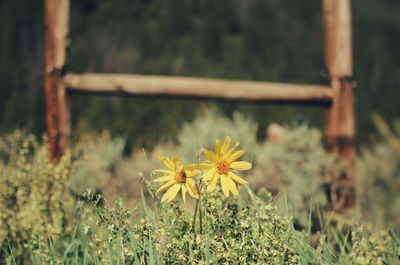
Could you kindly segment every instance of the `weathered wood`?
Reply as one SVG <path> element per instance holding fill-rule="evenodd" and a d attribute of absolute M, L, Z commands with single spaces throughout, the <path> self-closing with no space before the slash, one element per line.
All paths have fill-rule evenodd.
<path fill-rule="evenodd" d="M 336 42 L 336 46 L 335 65 L 332 77 L 350 78 L 353 74 L 352 55 L 352 39 L 351 0 L 336 0 L 337 10 L 337 20 L 336 35 L 337 33 Z"/>
<path fill-rule="evenodd" d="M 68 31 L 69 7 L 69 0 L 45 0 L 44 5 L 45 41 L 45 48 L 44 52 L 45 58 L 44 72 L 45 82 L 46 107 L 47 129 L 49 144 L 49 154 L 52 162 L 56 162 L 62 156 L 69 144 L 70 127 L 69 126 L 69 112 L 67 98 L 65 88 L 62 81 L 62 73 L 65 62 Z"/>
<path fill-rule="evenodd" d="M 351 15 L 351 0 L 323 0 L 324 24 L 324 32 L 326 51 L 325 55 L 327 68 L 331 78 L 351 77 L 353 75 L 352 56 L 352 38 Z"/>
<path fill-rule="evenodd" d="M 341 92 L 340 84 L 340 80 L 336 78 L 335 78 L 331 80 L 331 87 L 333 96 L 332 97 L 332 103 L 329 108 L 327 112 L 326 125 L 326 136 L 328 144 L 329 149 L 332 149 L 329 151 L 335 152 L 337 148 L 336 144 L 336 140 L 339 136 L 339 126 L 340 122 L 339 118 L 340 106 L 339 101 L 340 103 L 340 90 Z"/>
<path fill-rule="evenodd" d="M 352 55 L 351 32 L 351 9 L 350 0 L 324 0 L 325 45 L 326 47 L 326 62 L 331 80 L 332 94 L 332 104 L 328 111 L 327 124 L 327 130 L 326 130 L 328 141 L 333 143 L 337 142 L 337 138 L 354 138 L 355 133 L 353 103 L 351 82 L 352 70 Z"/>
<path fill-rule="evenodd" d="M 355 138 L 355 124 L 354 103 L 351 80 L 334 78 L 331 83 L 333 94 L 332 103 L 327 113 L 327 121 L 326 132 L 328 147 L 330 151 L 339 155 L 339 158 L 345 161 L 353 161 L 355 157 L 354 136 Z"/>
<path fill-rule="evenodd" d="M 186 77 L 175 77 L 143 75 L 109 74 L 67 74 L 64 78 L 64 83 L 68 90 L 72 91 L 81 92 L 114 94 L 123 93 L 142 96 L 164 96 L 187 97 L 198 97 L 254 101 L 281 101 L 304 102 L 318 102 L 329 103 L 332 98 L 332 92 L 329 86 L 317 85 L 303 85 L 246 81 L 241 81 L 218 79 L 213 79 Z"/>
<path fill-rule="evenodd" d="M 351 79 L 353 73 L 352 66 L 351 11 L 351 0 L 324 0 L 324 21 L 325 33 L 326 61 L 327 67 L 331 81 L 331 86 L 333 94 L 332 99 L 332 103 L 327 113 L 327 118 L 326 133 L 328 146 L 328 150 L 336 154 L 340 162 L 345 164 L 341 172 L 336 172 L 336 177 L 332 180 L 331 195 L 331 201 L 332 205 L 335 210 L 342 210 L 352 205 L 354 200 L 353 177 L 353 173 L 355 154 L 354 140 L 355 132 L 354 104 L 353 99 Z"/>
<path fill-rule="evenodd" d="M 355 120 L 354 105 L 353 92 L 352 81 L 346 78 L 340 80 L 340 105 L 339 119 L 340 123 L 339 130 L 339 135 L 344 138 L 353 139 L 355 135 Z"/>
<path fill-rule="evenodd" d="M 333 69 L 334 64 L 336 36 L 336 14 L 335 10 L 336 10 L 335 4 L 338 3 L 334 0 L 323 0 L 323 13 L 324 31 L 325 53 L 325 58 L 327 70 L 330 77 L 332 76 Z"/>

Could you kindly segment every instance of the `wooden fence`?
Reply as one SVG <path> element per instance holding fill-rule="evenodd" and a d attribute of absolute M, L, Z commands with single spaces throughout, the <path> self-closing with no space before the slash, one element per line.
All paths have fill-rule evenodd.
<path fill-rule="evenodd" d="M 351 0 L 323 0 L 323 9 L 326 64 L 330 79 L 330 86 L 260 82 L 184 77 L 120 74 L 104 74 L 88 73 L 78 74 L 65 71 L 66 49 L 69 43 L 68 35 L 69 31 L 69 0 L 45 0 L 45 20 L 45 90 L 47 110 L 46 117 L 50 159 L 54 162 L 58 161 L 70 144 L 70 136 L 71 132 L 69 103 L 74 93 L 84 93 L 114 95 L 166 96 L 170 97 L 213 98 L 228 100 L 236 100 L 266 102 L 276 102 L 310 104 L 318 104 L 327 110 L 326 134 L 328 150 L 338 155 L 339 159 L 347 163 L 340 178 L 334 178 L 331 190 L 332 206 L 338 210 L 351 201 L 353 168 L 355 153 L 354 143 L 355 127 L 352 87 L 352 51 Z"/>

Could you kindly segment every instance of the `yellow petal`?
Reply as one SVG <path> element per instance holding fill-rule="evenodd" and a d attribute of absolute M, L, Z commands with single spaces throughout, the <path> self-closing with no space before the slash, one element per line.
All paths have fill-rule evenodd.
<path fill-rule="evenodd" d="M 163 155 L 160 159 L 162 160 L 166 167 L 168 167 L 170 169 L 175 171 L 175 167 L 173 162 L 168 158 L 164 156 Z"/>
<path fill-rule="evenodd" d="M 182 196 L 184 204 L 186 205 L 186 196 L 187 190 L 186 185 L 182 185 L 181 190 L 182 192 Z"/>
<path fill-rule="evenodd" d="M 213 152 L 208 150 L 204 150 L 204 154 L 205 154 L 207 160 L 211 161 L 215 161 L 216 159 L 216 154 Z"/>
<path fill-rule="evenodd" d="M 226 154 L 228 151 L 230 146 L 231 140 L 229 136 L 227 136 L 221 148 L 221 152 L 222 154 Z"/>
<path fill-rule="evenodd" d="M 216 164 L 210 163 L 206 163 L 206 162 L 204 163 L 200 163 L 199 166 L 200 168 L 205 169 L 209 169 L 216 166 L 214 165 Z"/>
<path fill-rule="evenodd" d="M 235 143 L 229 151 L 231 154 L 233 153 L 236 148 L 241 144 L 239 143 L 241 142 L 237 141 Z"/>
<path fill-rule="evenodd" d="M 176 183 L 174 179 L 171 180 L 160 187 L 156 192 L 156 194 L 161 191 Z"/>
<path fill-rule="evenodd" d="M 207 187 L 207 192 L 211 192 L 214 191 L 217 185 L 218 181 L 220 175 L 219 174 L 215 174 L 214 176 L 209 183 Z"/>
<path fill-rule="evenodd" d="M 228 175 L 232 180 L 240 184 L 248 184 L 248 182 L 234 173 L 233 172 L 229 172 Z"/>
<path fill-rule="evenodd" d="M 230 163 L 230 168 L 237 170 L 247 170 L 252 168 L 252 164 L 248 162 L 244 161 L 240 161 L 238 162 L 234 162 Z"/>
<path fill-rule="evenodd" d="M 226 182 L 228 185 L 229 190 L 235 195 L 238 195 L 238 191 L 235 183 L 229 176 L 230 175 L 225 176 L 226 178 Z"/>
<path fill-rule="evenodd" d="M 163 173 L 169 175 L 175 174 L 176 172 L 172 170 L 162 169 L 157 169 L 152 171 L 159 173 Z"/>
<path fill-rule="evenodd" d="M 173 156 L 172 159 L 172 161 L 174 164 L 176 172 L 178 172 L 182 170 L 183 169 L 183 165 L 177 156 Z"/>
<path fill-rule="evenodd" d="M 223 192 L 226 197 L 229 197 L 229 192 L 230 188 L 229 186 L 228 177 L 224 175 L 222 175 L 220 176 L 221 180 L 221 187 Z"/>
<path fill-rule="evenodd" d="M 231 163 L 239 158 L 245 154 L 245 150 L 239 150 L 237 151 L 231 155 L 227 156 L 227 160 L 230 164 Z"/>
<path fill-rule="evenodd" d="M 197 164 L 187 164 L 185 167 L 185 169 L 192 171 L 199 169 L 200 166 Z"/>
<path fill-rule="evenodd" d="M 192 177 L 197 175 L 201 173 L 200 172 L 199 170 L 195 170 L 191 171 L 189 170 L 184 171 L 186 172 L 186 176 L 188 177 Z"/>
<path fill-rule="evenodd" d="M 229 150 L 226 154 L 225 158 L 230 156 L 230 155 L 234 153 L 235 149 L 240 145 L 240 142 L 238 141 L 236 141 L 235 145 L 230 149 Z"/>
<path fill-rule="evenodd" d="M 179 191 L 181 187 L 181 184 L 175 184 L 165 193 L 161 200 L 161 202 L 167 201 L 168 202 L 169 202 L 174 199 L 177 194 Z"/>
<path fill-rule="evenodd" d="M 217 156 L 219 152 L 220 154 L 221 147 L 221 143 L 219 139 L 217 139 L 215 143 L 215 153 Z"/>
<path fill-rule="evenodd" d="M 185 185 L 189 193 L 192 197 L 197 199 L 198 197 L 198 192 L 196 187 L 194 183 L 191 179 L 187 179 L 187 180 Z"/>
<path fill-rule="evenodd" d="M 154 179 L 154 182 L 164 182 L 169 181 L 174 179 L 174 175 L 168 175 Z"/>
<path fill-rule="evenodd" d="M 213 168 L 212 168 L 205 173 L 202 177 L 203 180 L 208 182 L 209 181 L 211 180 L 216 173 L 217 172 L 217 168 L 215 167 Z"/>

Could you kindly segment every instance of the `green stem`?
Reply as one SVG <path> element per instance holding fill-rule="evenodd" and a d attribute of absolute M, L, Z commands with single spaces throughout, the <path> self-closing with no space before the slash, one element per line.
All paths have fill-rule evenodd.
<path fill-rule="evenodd" d="M 202 213 L 202 207 L 201 198 L 201 194 L 199 194 L 199 213 L 200 229 L 200 233 L 202 236 L 203 232 L 203 228 Z"/>
<path fill-rule="evenodd" d="M 197 190 L 199 195 L 197 200 L 196 203 L 195 207 L 193 220 L 192 225 L 192 232 L 195 233 L 195 228 L 197 215 L 197 211 L 199 211 L 200 230 L 200 234 L 202 234 L 203 231 L 202 226 L 203 226 L 202 221 L 201 201 L 201 198 L 203 183 L 201 183 L 200 186 L 196 185 Z"/>
<path fill-rule="evenodd" d="M 203 228 L 202 211 L 202 205 L 201 200 L 203 184 L 202 182 L 198 187 L 196 184 L 196 187 L 198 191 L 199 196 L 198 200 L 199 204 L 199 209 L 197 210 L 199 210 L 200 232 L 201 236 L 203 233 Z"/>
<path fill-rule="evenodd" d="M 195 226 L 197 214 L 197 211 L 199 203 L 199 198 L 201 197 L 199 197 L 196 202 L 194 211 L 194 215 L 192 225 L 192 232 L 195 233 Z"/>

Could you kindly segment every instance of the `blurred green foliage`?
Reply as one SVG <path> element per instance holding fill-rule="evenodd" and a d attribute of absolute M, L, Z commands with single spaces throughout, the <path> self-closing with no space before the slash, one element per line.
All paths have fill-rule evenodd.
<path fill-rule="evenodd" d="M 79 1 L 71 0 L 71 40 L 67 69 L 72 71 L 117 72 L 152 74 L 183 75 L 291 82 L 328 83 L 324 63 L 321 0 L 290 1 L 286 0 L 251 0 L 247 1 L 229 0 L 220 1 L 204 0 L 115 0 L 85 0 Z M 38 134 L 45 130 L 43 87 L 43 1 L 0 1 L 0 131 L 9 131 L 23 127 Z M 399 116 L 397 101 L 400 96 L 398 71 L 400 66 L 399 33 L 400 2 L 393 0 L 353 0 L 354 56 L 356 89 L 357 125 L 360 138 L 365 138 L 373 128 L 369 115 L 374 110 L 389 119 Z M 173 139 L 183 121 L 193 119 L 198 106 L 205 104 L 199 101 L 148 99 L 125 99 L 76 96 L 73 101 L 73 113 L 74 133 L 109 128 L 112 132 L 129 135 L 128 142 L 148 146 L 165 139 Z M 260 124 L 258 136 L 263 136 L 263 130 L 270 121 L 301 121 L 305 115 L 312 125 L 321 125 L 323 118 L 320 111 L 308 108 L 292 107 L 281 108 L 257 105 L 229 103 L 217 103 L 228 115 L 237 110 L 251 114 Z"/>
<path fill-rule="evenodd" d="M 226 117 L 216 109 L 212 108 L 213 109 L 203 109 L 197 113 L 196 117 L 193 121 L 185 123 L 177 134 L 177 138 L 178 146 L 177 151 L 180 156 L 188 162 L 197 163 L 202 152 L 206 149 L 213 149 L 216 139 L 224 140 L 226 136 L 230 136 L 233 142 L 239 141 L 243 149 L 247 150 L 246 157 L 251 160 L 254 156 L 254 152 L 257 145 L 257 133 L 258 125 L 251 117 L 247 117 L 237 112 L 233 113 L 232 120 Z"/>
<path fill-rule="evenodd" d="M 159 167 L 161 155 L 172 154 L 173 148 L 167 144 L 158 144 L 148 152 L 144 149 L 134 149 L 129 155 L 123 152 L 127 145 L 126 138 L 120 137 L 111 137 L 108 131 L 104 131 L 100 134 L 86 133 L 75 145 L 73 149 L 74 158 L 78 161 L 76 169 L 69 179 L 70 188 L 73 194 L 78 197 L 88 189 L 101 194 L 109 200 L 114 201 L 119 198 L 123 198 L 127 203 L 136 203 L 140 198 L 142 181 L 141 177 L 144 175 L 149 175 L 153 169 Z"/>
<path fill-rule="evenodd" d="M 256 137 L 258 125 L 251 117 L 246 117 L 239 113 L 234 113 L 232 119 L 225 117 L 219 112 L 214 109 L 207 109 L 199 112 L 193 121 L 184 124 L 181 131 L 177 134 L 178 144 L 176 150 L 188 162 L 198 162 L 200 154 L 204 148 L 209 149 L 214 145 L 215 139 L 223 139 L 227 134 L 234 140 L 240 140 L 242 148 L 246 150 L 245 158 L 253 163 L 253 169 L 246 175 L 253 189 L 258 190 L 265 187 L 274 194 L 279 214 L 289 213 L 300 226 L 307 227 L 310 209 L 315 212 L 326 205 L 327 199 L 325 188 L 330 180 L 328 171 L 334 158 L 325 151 L 322 140 L 322 135 L 318 129 L 302 126 L 291 128 L 282 128 L 281 140 L 276 141 L 270 140 L 259 142 Z"/>
<path fill-rule="evenodd" d="M 161 165 L 160 157 L 164 155 L 171 156 L 177 153 L 185 162 L 197 163 L 201 152 L 205 148 L 209 148 L 214 145 L 216 138 L 223 139 L 229 134 L 234 141 L 240 140 L 242 146 L 248 151 L 246 155 L 247 159 L 253 160 L 256 148 L 258 144 L 256 140 L 257 124 L 250 118 L 235 112 L 232 120 L 224 116 L 215 109 L 202 109 L 192 122 L 185 123 L 176 135 L 177 143 L 172 141 L 157 143 L 152 149 L 132 147 L 132 152 L 124 153 L 124 149 L 131 149 L 125 137 L 111 137 L 109 132 L 105 130 L 102 134 L 86 133 L 78 140 L 74 147 L 74 156 L 81 158 L 78 163 L 79 165 L 70 179 L 71 189 L 77 196 L 87 189 L 95 190 L 100 192 L 111 201 L 121 197 L 128 201 L 135 201 L 140 198 L 141 176 L 149 175 L 151 171 Z"/>
<path fill-rule="evenodd" d="M 374 145 L 362 148 L 357 163 L 356 185 L 357 203 L 362 218 L 371 222 L 380 227 L 389 226 L 400 230 L 400 142 L 400 120 L 394 122 L 392 127 L 379 116 L 374 116 L 374 120 L 381 137 L 375 141 Z"/>
<path fill-rule="evenodd" d="M 226 118 L 219 111 L 206 109 L 200 112 L 192 122 L 185 123 L 182 128 L 177 134 L 178 143 L 161 143 L 151 150 L 137 149 L 132 153 L 124 156 L 123 151 L 126 142 L 121 138 L 111 138 L 106 132 L 101 135 L 85 135 L 74 148 L 80 150 L 83 155 L 81 165 L 71 177 L 71 185 L 75 193 L 79 194 L 88 188 L 99 191 L 109 200 L 114 200 L 121 196 L 128 201 L 137 201 L 140 197 L 140 191 L 138 187 L 141 183 L 140 176 L 148 176 L 153 169 L 161 166 L 160 156 L 177 154 L 188 163 L 198 163 L 203 149 L 212 147 L 217 139 L 224 139 L 228 134 L 233 141 L 240 140 L 242 148 L 246 150 L 245 159 L 253 163 L 253 169 L 245 174 L 245 178 L 249 180 L 251 187 L 256 190 L 267 189 L 276 197 L 274 202 L 278 207 L 278 213 L 282 215 L 288 214 L 293 217 L 297 225 L 304 227 L 308 225 L 310 208 L 315 213 L 326 205 L 327 199 L 325 192 L 325 186 L 329 184 L 328 170 L 333 158 L 323 149 L 321 133 L 317 129 L 304 126 L 293 128 L 284 128 L 282 138 L 280 142 L 268 141 L 259 142 L 256 140 L 257 122 L 236 112 L 233 119 Z"/>
<path fill-rule="evenodd" d="M 124 158 L 122 153 L 126 143 L 126 141 L 123 137 L 115 137 L 111 139 L 108 132 L 104 132 L 100 135 L 89 134 L 82 136 L 82 139 L 75 145 L 74 150 L 75 155 L 81 158 L 77 169 L 74 174 L 70 179 L 71 190 L 76 194 L 79 195 L 83 193 L 88 189 L 98 191 L 102 190 L 107 182 L 111 184 L 110 177 L 114 175 L 116 170 Z"/>
<path fill-rule="evenodd" d="M 74 153 L 79 153 L 81 157 L 80 164 L 70 178 L 71 188 L 75 194 L 79 195 L 88 188 L 100 192 L 111 201 L 121 197 L 130 203 L 135 203 L 140 197 L 141 176 L 148 176 L 153 168 L 159 168 L 161 164 L 160 156 L 177 154 L 188 163 L 198 163 L 201 150 L 213 146 L 216 138 L 222 139 L 229 134 L 233 140 L 239 139 L 246 152 L 245 159 L 253 163 L 253 169 L 245 174 L 245 178 L 250 181 L 250 185 L 255 191 L 264 188 L 272 192 L 278 213 L 291 215 L 298 226 L 304 227 L 308 226 L 310 210 L 312 211 L 312 219 L 316 221 L 318 211 L 323 208 L 328 200 L 330 177 L 342 165 L 335 163 L 334 157 L 325 151 L 321 132 L 305 125 L 296 127 L 283 127 L 281 139 L 275 140 L 256 141 L 257 122 L 236 112 L 233 119 L 227 118 L 214 109 L 200 111 L 198 116 L 191 122 L 187 122 L 177 134 L 177 142 L 157 143 L 153 149 L 133 148 L 133 152 L 129 154 L 122 152 L 128 144 L 125 138 L 113 137 L 107 132 L 100 134 L 85 134 L 74 147 Z M 381 130 L 387 140 L 378 142 L 372 146 L 363 146 L 357 162 L 356 179 L 357 205 L 364 218 L 380 227 L 398 227 L 399 185 L 399 152 L 396 133 L 391 131 L 387 124 L 382 121 Z"/>
<path fill-rule="evenodd" d="M 254 188 L 267 187 L 270 191 L 274 192 L 277 207 L 279 213 L 292 215 L 299 226 L 306 227 L 308 226 L 311 210 L 313 215 L 312 218 L 316 220 L 316 213 L 327 204 L 328 198 L 324 187 L 329 185 L 330 181 L 329 170 L 333 165 L 333 157 L 325 151 L 322 141 L 322 135 L 317 129 L 304 126 L 290 129 L 284 129 L 281 141 L 266 141 L 257 147 L 255 166 L 251 180 Z"/>
<path fill-rule="evenodd" d="M 390 233 L 384 230 L 374 230 L 371 226 L 366 224 L 363 224 L 356 227 L 352 232 L 352 239 L 353 243 L 352 248 L 352 252 L 350 255 L 352 264 L 357 265 L 362 265 L 375 264 L 379 265 L 390 264 L 397 264 L 400 260 L 399 254 L 398 252 L 397 257 L 390 252 L 394 251 L 399 250 L 399 246 L 395 246 L 397 245 L 392 241 Z"/>
<path fill-rule="evenodd" d="M 74 166 L 68 154 L 55 166 L 49 162 L 46 144 L 41 144 L 31 135 L 27 135 L 17 131 L 7 137 L 0 138 L 0 245 L 5 246 L 16 247 L 18 255 L 25 254 L 21 251 L 28 245 L 40 238 L 45 239 L 50 236 L 57 239 L 72 231 L 69 218 L 73 215 L 74 203 L 73 198 L 69 192 L 68 181 Z"/>

